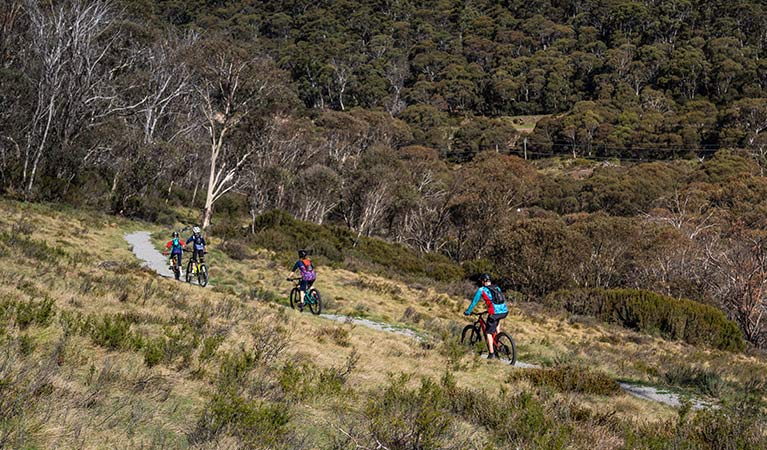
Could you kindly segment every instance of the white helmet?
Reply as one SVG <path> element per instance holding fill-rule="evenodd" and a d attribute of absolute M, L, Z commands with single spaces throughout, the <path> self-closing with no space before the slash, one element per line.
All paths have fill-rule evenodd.
<path fill-rule="evenodd" d="M 195 235 L 200 234 L 201 231 L 199 227 L 198 226 L 194 226 L 196 227 L 193 227 L 193 232 Z"/>

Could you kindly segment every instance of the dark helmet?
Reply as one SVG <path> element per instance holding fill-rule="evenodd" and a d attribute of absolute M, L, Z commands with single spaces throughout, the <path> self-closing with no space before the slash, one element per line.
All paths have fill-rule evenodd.
<path fill-rule="evenodd" d="M 298 250 L 298 254 L 299 258 L 306 258 L 308 254 L 307 250 L 301 249 L 302 250 Z"/>
<path fill-rule="evenodd" d="M 483 273 L 479 275 L 478 280 L 479 284 L 483 284 L 486 282 L 492 281 L 491 280 L 490 275 L 486 273 Z"/>
<path fill-rule="evenodd" d="M 173 231 L 172 236 L 174 238 L 178 238 L 179 236 L 179 232 L 177 231 Z"/>

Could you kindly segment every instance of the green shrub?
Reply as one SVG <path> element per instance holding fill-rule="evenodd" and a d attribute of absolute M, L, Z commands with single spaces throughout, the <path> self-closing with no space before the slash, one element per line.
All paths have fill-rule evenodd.
<path fill-rule="evenodd" d="M 54 302 L 51 298 L 46 298 L 40 301 L 11 301 L 4 305 L 0 305 L 0 311 L 5 309 L 6 313 L 0 315 L 4 315 L 13 310 L 14 319 L 18 327 L 23 330 L 27 328 L 31 325 L 46 326 L 50 323 L 55 313 L 53 308 Z"/>
<path fill-rule="evenodd" d="M 152 339 L 145 342 L 142 351 L 144 358 L 144 363 L 149 367 L 154 367 L 162 361 L 163 357 L 163 341 L 162 337 L 157 339 Z"/>
<path fill-rule="evenodd" d="M 674 366 L 663 374 L 663 378 L 665 382 L 671 385 L 693 388 L 706 395 L 717 397 L 721 395 L 726 384 L 719 373 L 715 371 L 703 368 L 684 366 Z"/>
<path fill-rule="evenodd" d="M 121 316 L 117 315 L 113 316 L 105 315 L 100 320 L 93 323 L 90 333 L 91 338 L 95 344 L 111 350 L 126 350 L 140 348 L 141 344 L 140 339 L 131 332 L 130 328 L 131 324 L 129 320 Z"/>
<path fill-rule="evenodd" d="M 245 398 L 230 390 L 221 390 L 214 395 L 197 421 L 195 428 L 189 436 L 190 444 L 200 444 L 210 441 L 220 434 L 225 433 L 235 436 L 240 439 L 244 448 L 273 448 L 280 445 L 289 431 L 290 413 L 285 405 L 278 405 Z"/>
<path fill-rule="evenodd" d="M 451 436 L 450 430 L 453 420 L 451 416 L 444 413 L 448 409 L 449 399 L 444 389 L 429 379 L 423 379 L 419 389 L 411 390 L 406 387 L 407 377 L 403 376 L 391 380 L 389 385 L 371 397 L 366 406 L 365 411 L 369 429 L 376 441 L 387 448 L 439 449 L 447 447 Z"/>
<path fill-rule="evenodd" d="M 660 335 L 667 339 L 680 340 L 694 345 L 703 344 L 719 349 L 731 351 L 743 351 L 745 346 L 741 331 L 735 323 L 727 319 L 721 311 L 713 307 L 684 299 L 676 299 L 660 295 L 649 291 L 628 289 L 616 290 L 587 289 L 557 291 L 547 296 L 544 302 L 548 305 L 564 309 L 573 314 L 594 316 L 603 321 L 615 323 L 642 332 Z"/>
<path fill-rule="evenodd" d="M 585 394 L 604 395 L 616 395 L 622 392 L 616 381 L 603 373 L 575 366 L 563 366 L 558 368 L 532 369 L 512 372 L 509 379 L 513 380 L 524 379 L 537 386 L 547 386 L 562 392 L 573 392 Z"/>
<path fill-rule="evenodd" d="M 752 414 L 743 414 L 739 411 L 726 408 L 702 410 L 694 413 L 682 412 L 678 420 L 661 423 L 650 423 L 638 426 L 635 430 L 629 429 L 626 434 L 624 448 L 651 449 L 718 450 L 722 449 L 731 450 L 739 450 L 762 449 L 767 448 L 767 436 L 764 432 L 764 423 L 767 418 L 763 412 Z"/>
<path fill-rule="evenodd" d="M 335 395 L 339 394 L 357 363 L 359 356 L 356 352 L 352 352 L 345 367 L 320 368 L 311 363 L 299 363 L 289 362 L 282 367 L 278 375 L 278 381 L 283 392 L 291 398 L 302 401 L 322 395 Z"/>
<path fill-rule="evenodd" d="M 202 362 L 208 361 L 210 359 L 216 354 L 216 351 L 220 345 L 225 339 L 225 337 L 222 333 L 218 335 L 210 336 L 205 337 L 202 342 L 202 349 L 198 357 L 199 361 Z"/>
<path fill-rule="evenodd" d="M 66 256 L 66 252 L 57 247 L 49 246 L 47 242 L 26 237 L 21 234 L 0 233 L 0 243 L 5 244 L 19 254 L 35 260 L 40 261 L 48 265 L 55 264 Z"/>

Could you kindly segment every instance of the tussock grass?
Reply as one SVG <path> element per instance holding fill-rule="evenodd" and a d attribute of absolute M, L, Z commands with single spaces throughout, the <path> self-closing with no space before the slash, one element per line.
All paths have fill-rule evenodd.
<path fill-rule="evenodd" d="M 483 360 L 456 344 L 456 335 L 465 323 L 459 313 L 467 302 L 456 287 L 442 289 L 439 284 L 412 285 L 378 276 L 319 265 L 318 287 L 340 313 L 349 314 L 359 310 L 372 319 L 418 330 L 428 337 L 423 343 L 404 336 L 333 322 L 284 307 L 291 284 L 283 280 L 286 268 L 275 254 L 259 250 L 234 260 L 216 247 L 222 242 L 212 235 L 209 260 L 212 284 L 224 286 L 221 292 L 164 279 L 138 266 L 123 239 L 124 232 L 147 229 L 157 233 L 158 242 L 166 232 L 155 226 L 83 212 L 0 200 L 0 233 L 11 233 L 15 224 L 20 236 L 79 257 L 60 256 L 56 271 L 45 270 L 47 251 L 28 257 L 13 251 L 0 255 L 0 344 L 0 440 L 6 447 L 123 448 L 343 448 L 386 441 L 395 448 L 416 430 L 425 448 L 552 447 L 593 448 L 593 435 L 608 448 L 618 448 L 631 440 L 648 447 L 649 432 L 635 423 L 660 422 L 681 433 L 677 425 L 702 429 L 711 425 L 690 412 L 681 423 L 673 410 L 625 396 L 584 395 L 572 390 L 536 389 L 531 379 L 509 377 L 509 368 Z M 738 388 L 765 386 L 759 378 L 749 379 L 748 373 L 766 373 L 763 357 L 698 348 L 643 335 L 614 326 L 574 321 L 522 302 L 501 325 L 516 338 L 523 362 L 598 366 L 609 379 L 629 379 L 668 384 L 695 384 L 695 376 L 672 371 L 673 366 L 707 368 L 714 364 L 723 383 L 718 392 L 726 401 L 759 418 L 761 395 L 735 397 Z M 729 425 L 755 443 L 752 426 L 744 422 Z M 677 437 L 664 435 L 661 447 Z M 435 410 L 446 420 L 432 418 Z"/>

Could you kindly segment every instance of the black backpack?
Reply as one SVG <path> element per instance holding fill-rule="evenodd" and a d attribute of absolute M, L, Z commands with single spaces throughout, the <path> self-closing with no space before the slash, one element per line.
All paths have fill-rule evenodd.
<path fill-rule="evenodd" d="M 490 291 L 492 303 L 498 305 L 506 303 L 506 299 L 504 295 L 501 291 L 499 287 L 495 285 L 485 287 Z"/>

